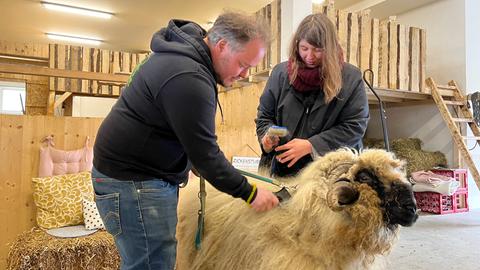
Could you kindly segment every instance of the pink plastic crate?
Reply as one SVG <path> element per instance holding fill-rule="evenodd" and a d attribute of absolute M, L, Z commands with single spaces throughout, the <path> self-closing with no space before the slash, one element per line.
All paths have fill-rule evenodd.
<path fill-rule="evenodd" d="M 414 193 L 418 208 L 425 212 L 440 214 L 456 213 L 469 211 L 468 202 L 468 194 L 467 169 L 445 169 L 443 170 L 432 170 L 434 173 L 455 178 L 460 184 L 458 190 L 452 195 L 444 195 L 439 193 L 429 192 L 416 192 Z"/>

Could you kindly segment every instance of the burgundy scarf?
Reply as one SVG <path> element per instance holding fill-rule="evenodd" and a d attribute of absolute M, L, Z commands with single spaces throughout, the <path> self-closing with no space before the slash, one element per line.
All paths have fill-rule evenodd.
<path fill-rule="evenodd" d="M 318 89 L 322 87 L 323 83 L 322 79 L 320 78 L 319 69 L 317 68 L 308 68 L 299 68 L 295 79 L 292 84 L 295 90 L 299 92 L 307 92 Z M 287 68 L 290 81 L 291 81 L 291 77 L 293 72 L 292 67 L 292 60 L 289 60 Z"/>
<path fill-rule="evenodd" d="M 295 80 L 292 85 L 293 85 L 295 90 L 299 92 L 307 92 L 319 89 L 323 87 L 323 81 L 320 75 L 318 68 L 308 68 L 304 67 L 298 69 L 297 76 Z M 289 59 L 288 63 L 287 68 L 289 79 L 291 82 L 291 77 L 293 73 L 292 66 L 292 59 Z M 344 59 L 343 50 L 340 46 L 338 49 L 339 59 L 340 65 L 343 66 L 344 62 L 343 57 Z"/>

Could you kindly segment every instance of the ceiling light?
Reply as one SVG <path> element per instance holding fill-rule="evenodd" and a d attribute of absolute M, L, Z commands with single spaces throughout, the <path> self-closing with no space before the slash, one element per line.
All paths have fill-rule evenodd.
<path fill-rule="evenodd" d="M 324 0 L 312 0 L 313 3 L 318 4 L 322 4 L 326 1 Z"/>
<path fill-rule="evenodd" d="M 102 18 L 106 19 L 110 19 L 112 17 L 113 13 L 102 11 L 85 8 L 66 5 L 62 4 L 54 3 L 43 1 L 41 1 L 41 3 L 45 8 L 57 11 L 59 11 L 78 14 Z"/>
<path fill-rule="evenodd" d="M 47 36 L 51 39 L 64 41 L 80 43 L 88 44 L 93 45 L 100 45 L 103 41 L 99 39 L 87 37 L 82 37 L 69 35 L 50 33 L 46 33 Z"/>

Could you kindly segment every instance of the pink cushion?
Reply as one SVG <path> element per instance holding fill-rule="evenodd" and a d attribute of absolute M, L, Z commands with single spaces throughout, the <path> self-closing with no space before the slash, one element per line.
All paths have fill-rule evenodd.
<path fill-rule="evenodd" d="M 47 143 L 47 147 L 41 147 L 40 152 L 39 173 L 39 177 L 43 177 L 77 173 L 85 171 L 91 171 L 93 164 L 93 148 L 88 147 L 88 137 L 84 148 L 68 151 L 61 150 L 54 148 L 53 137 L 49 136 L 45 139 Z"/>

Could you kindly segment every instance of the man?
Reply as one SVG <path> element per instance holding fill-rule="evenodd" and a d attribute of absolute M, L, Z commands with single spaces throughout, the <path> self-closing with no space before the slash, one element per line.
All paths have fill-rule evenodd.
<path fill-rule="evenodd" d="M 119 99 L 103 122 L 98 132 L 94 149 L 94 167 L 92 174 L 97 206 L 107 231 L 113 235 L 122 260 L 122 269 L 174 269 L 176 253 L 176 240 L 175 235 L 177 219 L 178 184 L 184 182 L 192 165 L 216 188 L 248 203 L 257 211 L 267 211 L 278 205 L 278 199 L 269 191 L 253 186 L 230 165 L 218 147 L 215 134 L 215 114 L 218 94 L 216 84 L 229 86 L 237 79 L 246 77 L 249 68 L 256 65 L 263 58 L 267 44 L 267 30 L 252 17 L 236 13 L 225 13 L 218 18 L 208 33 L 195 23 L 181 20 L 172 20 L 167 27 L 154 34 L 151 43 L 152 54 L 136 69 Z"/>

